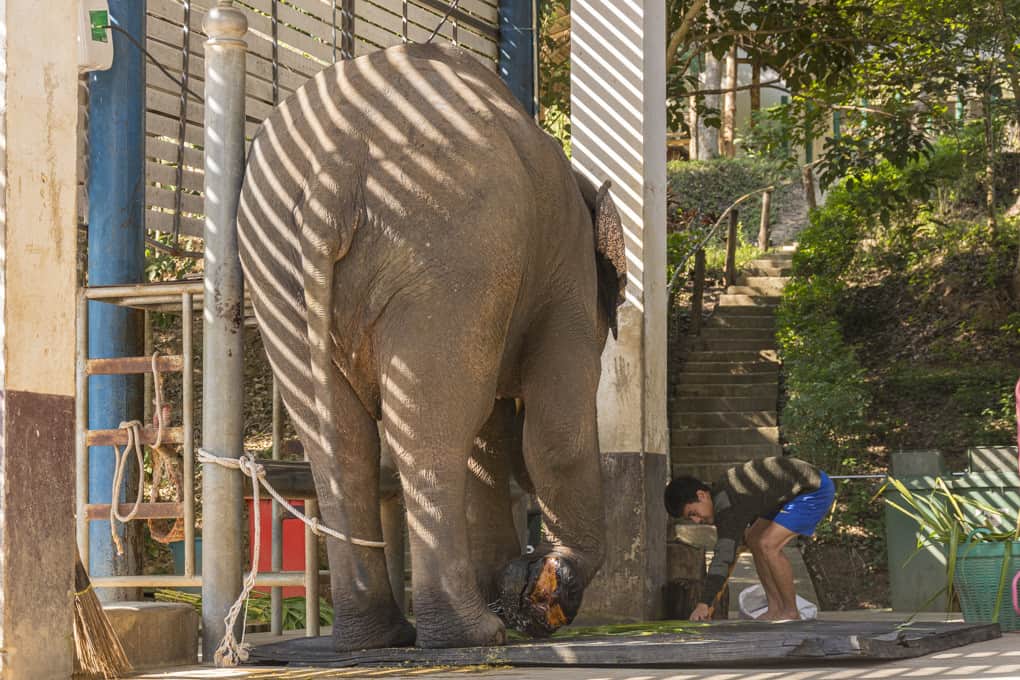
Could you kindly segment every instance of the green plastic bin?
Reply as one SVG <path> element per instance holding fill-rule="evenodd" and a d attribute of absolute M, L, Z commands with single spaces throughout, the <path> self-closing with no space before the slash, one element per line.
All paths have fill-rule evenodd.
<path fill-rule="evenodd" d="M 1020 618 L 1013 606 L 1012 587 L 1015 575 L 1020 567 L 1020 542 L 978 542 L 961 547 L 957 556 L 954 583 L 958 592 L 964 619 L 969 622 L 992 622 L 1001 573 L 1002 563 L 1008 552 L 1010 562 L 1001 599 L 998 622 L 1003 631 L 1020 631 Z"/>
<path fill-rule="evenodd" d="M 946 611 L 945 593 L 934 596 L 945 588 L 947 562 L 943 546 L 927 545 L 916 555 L 919 528 L 912 519 L 887 506 L 885 513 L 891 605 L 895 611 Z M 934 488 L 936 478 L 940 476 L 954 493 L 1001 510 L 1000 522 L 1003 527 L 1013 527 L 1020 508 L 1020 478 L 1015 469 L 977 469 L 962 475 L 953 475 L 946 472 L 941 454 L 934 451 L 913 451 L 892 453 L 892 473 L 914 493 L 924 493 Z M 889 492 L 888 499 L 899 501 L 899 494 Z M 995 571 L 994 581 L 997 586 L 999 572 Z M 1020 559 L 1015 565 L 1020 567 Z"/>

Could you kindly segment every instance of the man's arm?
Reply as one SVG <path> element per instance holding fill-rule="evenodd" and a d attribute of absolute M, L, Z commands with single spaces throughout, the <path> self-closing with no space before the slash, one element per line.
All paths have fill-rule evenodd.
<path fill-rule="evenodd" d="M 722 590 L 729 576 L 732 566 L 735 562 L 739 543 L 731 532 L 723 533 L 723 525 L 716 528 L 719 532 L 706 578 L 701 591 L 700 602 L 711 607 Z"/>

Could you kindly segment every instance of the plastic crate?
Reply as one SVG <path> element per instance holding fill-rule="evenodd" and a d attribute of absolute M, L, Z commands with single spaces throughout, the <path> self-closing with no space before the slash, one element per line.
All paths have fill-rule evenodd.
<path fill-rule="evenodd" d="M 969 622 L 992 622 L 995 605 L 995 597 L 998 590 L 1003 559 L 1008 548 L 1010 551 L 1010 561 L 999 611 L 999 624 L 1003 631 L 1020 631 L 1020 615 L 1014 609 L 1012 589 L 1016 573 L 1020 567 L 1020 542 L 978 542 L 963 546 L 958 550 L 954 584 L 958 593 L 964 619 Z"/>

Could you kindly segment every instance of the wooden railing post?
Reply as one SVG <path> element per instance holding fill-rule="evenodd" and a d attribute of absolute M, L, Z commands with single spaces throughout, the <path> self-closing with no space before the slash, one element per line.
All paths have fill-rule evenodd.
<path fill-rule="evenodd" d="M 767 252 L 769 245 L 770 215 L 772 191 L 768 190 L 763 193 L 761 211 L 760 227 L 758 237 L 758 248 L 763 252 Z"/>
<path fill-rule="evenodd" d="M 805 195 L 809 212 L 815 210 L 817 206 L 815 193 L 814 178 L 812 166 L 809 164 L 802 167 L 802 178 Z"/>
<path fill-rule="evenodd" d="M 735 263 L 737 244 L 738 210 L 734 209 L 730 212 L 729 219 L 729 228 L 727 238 L 725 272 L 727 285 L 736 285 L 736 267 Z"/>
<path fill-rule="evenodd" d="M 702 320 L 703 300 L 705 282 L 706 256 L 703 249 L 698 249 L 695 254 L 695 259 L 693 277 L 693 287 L 691 307 L 691 311 L 690 334 L 696 336 L 700 334 Z"/>

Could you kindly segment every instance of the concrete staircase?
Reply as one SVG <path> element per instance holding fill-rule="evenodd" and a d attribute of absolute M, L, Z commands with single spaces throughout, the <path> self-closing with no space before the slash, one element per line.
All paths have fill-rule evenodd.
<path fill-rule="evenodd" d="M 779 367 L 774 336 L 774 313 L 789 275 L 792 257 L 792 247 L 783 247 L 750 263 L 738 278 L 737 285 L 727 287 L 714 312 L 699 336 L 688 341 L 689 351 L 674 392 L 671 413 L 671 454 L 673 475 L 690 474 L 711 483 L 728 467 L 752 459 L 780 454 L 777 409 Z"/>
<path fill-rule="evenodd" d="M 671 455 L 673 476 L 687 474 L 712 484 L 729 467 L 754 458 L 781 455 L 777 422 L 779 364 L 776 351 L 774 313 L 791 270 L 793 246 L 785 246 L 750 263 L 738 279 L 737 284 L 726 289 L 700 336 L 688 342 L 689 351 L 674 392 L 671 414 Z M 746 552 L 740 555 L 730 582 L 729 618 L 738 617 L 738 597 L 741 590 L 759 581 L 750 554 Z M 818 600 L 798 546 L 790 544 L 785 551 L 793 567 L 798 594 L 813 602 Z M 711 528 L 690 526 L 681 522 L 674 525 L 671 539 L 709 550 L 714 543 L 714 530 L 710 540 L 691 541 L 687 534 Z"/>

